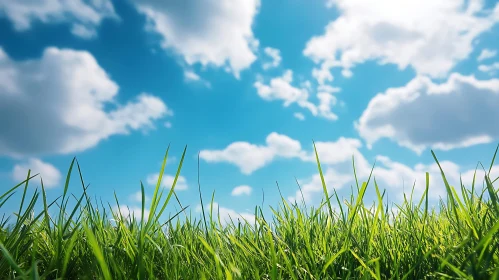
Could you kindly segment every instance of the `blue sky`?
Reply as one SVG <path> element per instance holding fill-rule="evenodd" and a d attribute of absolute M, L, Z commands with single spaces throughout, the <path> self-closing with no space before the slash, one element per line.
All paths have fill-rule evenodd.
<path fill-rule="evenodd" d="M 424 172 L 431 172 L 430 200 L 434 205 L 446 192 L 429 149 L 435 151 L 452 185 L 458 185 L 460 176 L 468 187 L 478 160 L 488 166 L 498 141 L 499 67 L 499 5 L 493 1 L 419 0 L 395 1 L 338 0 L 320 1 L 249 0 L 125 1 L 41 1 L 21 2 L 0 0 L 0 183 L 4 191 L 23 180 L 29 168 L 43 178 L 49 200 L 60 195 L 71 159 L 77 157 L 90 193 L 112 203 L 114 190 L 122 203 L 134 211 L 140 206 L 137 196 L 142 181 L 150 198 L 166 147 L 171 146 L 164 187 L 168 189 L 185 145 L 189 146 L 176 190 L 181 201 L 199 215 L 197 155 L 200 154 L 200 180 L 205 202 L 209 200 L 213 191 L 222 215 L 250 217 L 255 205 L 260 205 L 265 192 L 265 209 L 280 202 L 276 182 L 288 201 L 303 200 L 294 178 L 300 182 L 306 203 L 317 206 L 323 195 L 313 154 L 312 139 L 316 142 L 328 188 L 347 198 L 353 185 L 352 155 L 355 159 L 359 180 L 366 180 L 376 159 L 374 174 L 380 187 L 387 190 L 389 201 L 400 202 L 415 181 L 415 196 L 424 192 Z M 0 210 L 11 214 L 19 202 L 14 198 Z M 74 172 L 71 191 L 79 194 L 81 187 Z M 494 166 L 491 177 L 499 177 L 499 166 Z M 374 201 L 372 187 L 365 200 Z M 37 178 L 30 191 L 41 185 Z"/>

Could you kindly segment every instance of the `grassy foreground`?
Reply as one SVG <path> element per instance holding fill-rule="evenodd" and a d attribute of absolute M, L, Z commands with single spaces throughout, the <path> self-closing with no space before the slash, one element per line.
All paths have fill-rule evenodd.
<path fill-rule="evenodd" d="M 399 206 L 398 214 L 391 217 L 383 203 L 384 192 L 380 192 L 374 176 L 361 184 L 356 181 L 358 193 L 343 205 L 336 193 L 330 196 L 325 185 L 317 152 L 317 164 L 323 185 L 324 198 L 319 208 L 308 207 L 304 204 L 290 204 L 283 197 L 278 209 L 272 209 L 272 220 L 265 220 L 261 207 L 255 207 L 255 221 L 235 221 L 223 227 L 215 209 L 208 209 L 210 214 L 199 220 L 186 217 L 186 221 L 180 222 L 179 212 L 168 219 L 160 219 L 167 206 L 176 196 L 174 189 L 185 155 L 184 151 L 171 189 L 166 194 L 160 184 L 168 156 L 167 149 L 151 203 L 145 206 L 144 188 L 142 184 L 142 217 L 126 218 L 121 211 L 114 211 L 110 204 L 93 203 L 87 193 L 78 162 L 74 158 L 70 166 L 62 196 L 51 202 L 47 201 L 42 179 L 41 192 L 37 189 L 31 199 L 25 196 L 28 184 L 33 177 L 29 172 L 26 180 L 0 196 L 0 209 L 17 189 L 23 193 L 19 209 L 12 220 L 3 218 L 0 222 L 0 279 L 499 279 L 499 200 L 493 179 L 489 177 L 497 151 L 484 178 L 476 178 L 479 183 L 484 180 L 482 191 L 477 194 L 475 190 L 475 176 L 472 186 L 460 186 L 460 196 L 448 183 L 442 170 L 442 178 L 447 190 L 446 202 L 441 201 L 439 212 L 428 208 L 429 174 L 426 172 L 426 189 L 418 204 L 413 204 L 412 195 Z M 67 190 L 75 161 L 83 189 L 81 197 L 70 196 Z M 376 189 L 378 203 L 370 207 L 364 206 L 363 197 L 368 186 Z M 33 213 L 38 201 L 43 206 L 41 213 Z M 333 211 L 333 203 L 341 208 L 339 212 Z M 49 215 L 49 210 L 58 212 L 56 216 Z M 70 197 L 74 207 L 68 208 Z M 148 209 L 151 215 L 143 217 Z"/>

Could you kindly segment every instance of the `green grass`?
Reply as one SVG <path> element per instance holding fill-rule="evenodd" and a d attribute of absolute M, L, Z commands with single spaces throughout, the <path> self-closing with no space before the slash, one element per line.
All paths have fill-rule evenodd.
<path fill-rule="evenodd" d="M 0 279 L 499 279 L 499 205 L 497 191 L 493 184 L 499 179 L 490 178 L 490 170 L 495 160 L 496 150 L 485 178 L 474 178 L 472 186 L 459 186 L 460 195 L 447 181 L 443 170 L 441 174 L 447 190 L 446 203 L 442 199 L 438 209 L 428 207 L 429 176 L 426 172 L 426 190 L 417 205 L 405 197 L 397 215 L 388 213 L 388 206 L 382 204 L 385 192 L 381 193 L 373 174 L 366 182 L 356 182 L 358 193 L 342 204 L 336 192 L 330 196 L 324 182 L 319 157 L 316 152 L 318 169 L 322 179 L 324 198 L 319 207 L 309 207 L 303 203 L 291 204 L 282 197 L 277 209 L 272 208 L 272 220 L 266 220 L 261 207 L 254 207 L 255 221 L 235 221 L 223 227 L 215 208 L 210 210 L 208 215 L 203 214 L 200 220 L 185 215 L 186 220 L 181 221 L 182 211 L 163 220 L 166 207 L 175 199 L 181 205 L 174 191 L 185 155 L 185 148 L 171 190 L 159 188 L 168 156 L 168 149 L 164 158 L 159 177 L 151 202 L 147 206 L 142 183 L 142 213 L 139 217 L 126 218 L 121 211 L 113 211 L 110 203 L 91 202 L 78 162 L 74 158 L 68 171 L 65 186 L 60 197 L 49 203 L 41 180 L 41 192 L 37 188 L 30 199 L 26 196 L 28 184 L 33 177 L 28 171 L 27 179 L 0 196 L 0 209 L 16 191 L 23 191 L 20 206 L 13 220 L 4 217 L 0 222 Z M 81 196 L 69 195 L 68 188 L 74 166 L 78 168 L 82 189 Z M 369 207 L 364 205 L 363 198 L 367 188 L 375 188 L 378 202 Z M 483 179 L 485 188 L 476 194 L 475 183 Z M 39 203 L 42 207 L 40 213 L 33 211 Z M 58 215 L 50 216 L 48 211 L 56 211 Z M 147 218 L 143 213 L 147 210 L 151 213 Z M 332 209 L 339 206 L 339 214 Z"/>

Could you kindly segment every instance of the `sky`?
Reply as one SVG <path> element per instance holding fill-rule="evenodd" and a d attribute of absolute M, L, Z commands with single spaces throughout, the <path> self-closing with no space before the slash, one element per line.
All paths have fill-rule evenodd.
<path fill-rule="evenodd" d="M 20 1 L 0 0 L 0 189 L 3 193 L 26 178 L 28 169 L 42 177 L 49 201 L 61 195 L 72 158 L 77 157 L 89 193 L 116 208 L 114 192 L 127 213 L 140 211 L 140 183 L 144 184 L 146 197 L 150 203 L 166 148 L 170 146 L 162 187 L 169 191 L 185 146 L 187 151 L 175 189 L 183 206 L 189 206 L 191 215 L 200 215 L 199 187 L 206 205 L 213 196 L 222 218 L 252 218 L 255 206 L 263 205 L 266 213 L 281 202 L 280 190 L 284 200 L 318 206 L 324 196 L 313 147 L 315 142 L 328 190 L 348 199 L 356 187 L 352 159 L 359 182 L 366 181 L 375 162 L 374 177 L 389 202 L 399 203 L 413 190 L 418 201 L 425 189 L 425 171 L 430 173 L 430 204 L 435 205 L 446 196 L 445 187 L 431 151 L 435 152 L 450 184 L 459 188 L 460 180 L 470 189 L 474 171 L 480 161 L 487 171 L 499 139 L 499 5 L 496 1 L 462 0 L 187 0 L 181 1 L 139 0 L 50 0 Z M 20 195 L 19 191 L 0 210 L 0 214 L 18 211 Z M 73 170 L 69 192 L 81 193 L 78 171 Z M 377 200 L 371 180 L 365 198 L 367 202 Z M 40 176 L 30 183 L 29 193 L 41 187 Z M 175 200 L 166 210 L 172 215 L 181 208 Z M 491 169 L 492 180 L 499 175 L 499 164 Z M 483 181 L 484 169 L 479 165 L 479 186 Z"/>

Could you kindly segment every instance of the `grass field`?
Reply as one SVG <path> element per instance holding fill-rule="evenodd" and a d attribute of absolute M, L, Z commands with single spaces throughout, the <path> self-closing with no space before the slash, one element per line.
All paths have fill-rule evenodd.
<path fill-rule="evenodd" d="M 355 186 L 358 191 L 344 204 L 336 193 L 330 194 L 325 186 L 319 159 L 316 151 L 318 169 L 323 183 L 324 199 L 319 207 L 309 207 L 304 203 L 291 204 L 282 197 L 277 209 L 272 208 L 273 218 L 265 220 L 261 207 L 255 206 L 255 221 L 235 221 L 223 226 L 215 209 L 203 209 L 201 219 L 189 217 L 181 221 L 182 211 L 164 218 L 167 205 L 177 199 L 174 189 L 185 155 L 184 151 L 171 189 L 159 188 L 168 155 L 168 149 L 164 158 L 157 184 L 150 204 L 146 206 L 142 184 L 142 217 L 126 218 L 121 211 L 114 211 L 110 203 L 91 201 L 76 158 L 71 163 L 62 195 L 56 201 L 47 201 L 42 179 L 40 189 L 30 198 L 25 195 L 32 176 L 29 171 L 26 180 L 0 196 L 0 209 L 16 190 L 23 193 L 18 212 L 9 219 L 3 217 L 0 224 L 0 279 L 499 279 L 499 204 L 495 179 L 490 177 L 497 150 L 488 169 L 482 166 L 487 175 L 483 178 L 474 178 L 472 186 L 460 186 L 456 189 L 448 184 L 443 171 L 442 178 L 447 190 L 446 202 L 442 200 L 438 209 L 428 207 L 429 175 L 426 172 L 426 190 L 416 205 L 411 198 L 405 198 L 395 216 L 383 202 L 385 192 L 380 191 L 374 176 Z M 78 167 L 83 195 L 76 197 L 68 192 L 71 171 Z M 366 188 L 375 188 L 378 202 L 369 207 L 362 203 Z M 42 205 L 40 213 L 33 213 L 37 204 Z M 57 211 L 57 215 L 50 216 L 48 211 Z M 147 209 L 151 215 L 143 217 Z M 332 211 L 335 204 L 339 211 Z M 474 185 L 482 185 L 481 191 Z M 70 201 L 75 207 L 68 208 Z"/>

